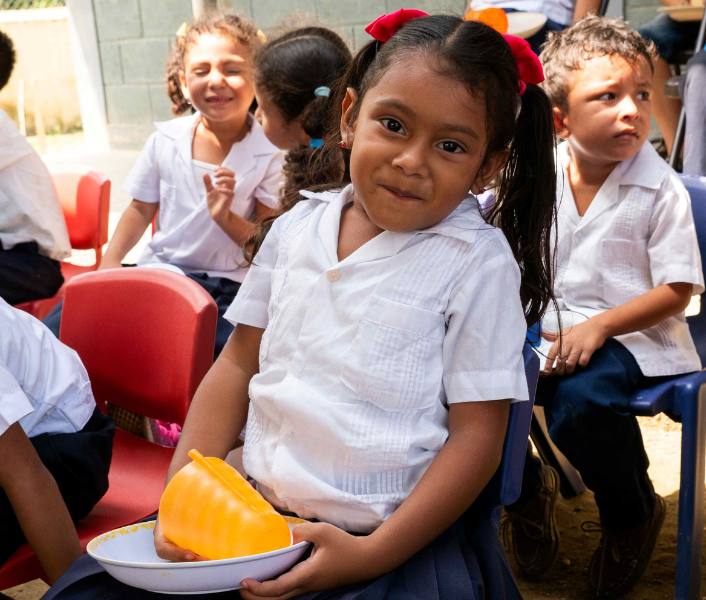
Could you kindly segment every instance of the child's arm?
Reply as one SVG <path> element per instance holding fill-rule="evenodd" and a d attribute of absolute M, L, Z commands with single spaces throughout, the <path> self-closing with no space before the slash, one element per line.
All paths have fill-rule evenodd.
<path fill-rule="evenodd" d="M 586 366 L 594 352 L 602 346 L 608 338 L 649 328 L 672 316 L 680 313 L 688 306 L 692 293 L 693 286 L 689 283 L 671 283 L 661 285 L 623 304 L 603 312 L 572 328 L 562 336 L 562 346 L 561 351 L 563 359 L 558 360 L 556 369 L 550 370 L 559 353 L 559 341 L 555 342 L 548 353 L 545 369 L 554 374 L 571 374 L 577 366 Z"/>
<path fill-rule="evenodd" d="M 251 238 L 257 229 L 256 223 L 269 216 L 275 214 L 275 211 L 258 202 L 255 211 L 255 222 L 250 221 L 230 210 L 234 198 L 235 174 L 230 170 L 224 167 L 220 167 L 214 172 L 215 186 L 208 174 L 203 175 L 207 194 L 206 198 L 210 213 L 212 218 L 235 243 L 241 246 Z"/>
<path fill-rule="evenodd" d="M 316 549 L 311 557 L 277 579 L 261 583 L 251 579 L 244 581 L 248 590 L 240 590 L 244 599 L 296 596 L 309 591 L 327 589 L 376 577 L 397 567 L 437 537 L 463 514 L 476 498 L 496 471 L 501 459 L 509 411 L 509 401 L 494 401 L 451 404 L 449 410 L 449 439 L 411 494 L 379 529 L 366 536 L 354 536 L 328 524 L 315 523 L 298 526 L 294 531 L 295 542 L 304 539 L 314 542 Z"/>
<path fill-rule="evenodd" d="M 121 267 L 122 258 L 133 248 L 153 219 L 159 207 L 158 203 L 148 203 L 133 199 L 122 215 L 100 265 L 100 269 Z"/>
<path fill-rule="evenodd" d="M 6 494 L 28 542 L 36 554 L 46 574 L 53 583 L 81 553 L 79 540 L 71 518 L 54 479 L 41 461 L 32 444 L 19 424 L 15 423 L 0 436 L 0 487 Z"/>
<path fill-rule="evenodd" d="M 231 335 L 223 350 L 200 384 L 194 396 L 173 458 L 168 471 L 166 482 L 181 468 L 190 461 L 186 453 L 194 447 L 205 456 L 225 457 L 229 451 L 235 447 L 240 433 L 245 425 L 249 401 L 248 388 L 250 380 L 259 370 L 258 355 L 263 329 L 239 324 Z M 159 556 L 171 560 L 193 560 L 196 556 L 166 540 L 157 525 L 155 529 L 155 545 Z"/>

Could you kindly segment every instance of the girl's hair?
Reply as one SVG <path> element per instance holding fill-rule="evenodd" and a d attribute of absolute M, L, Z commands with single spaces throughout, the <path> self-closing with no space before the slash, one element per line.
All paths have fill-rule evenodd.
<path fill-rule="evenodd" d="M 354 108 L 354 119 L 365 95 L 393 65 L 413 55 L 426 55 L 428 65 L 444 75 L 465 83 L 470 94 L 484 99 L 486 109 L 487 155 L 500 151 L 508 151 L 508 159 L 496 182 L 496 203 L 486 217 L 503 231 L 521 270 L 521 298 L 528 324 L 538 321 L 553 298 L 550 241 L 551 228 L 555 220 L 555 186 L 554 145 L 551 109 L 547 96 L 539 87 L 528 84 L 523 95 L 518 95 L 518 71 L 510 48 L 501 35 L 486 25 L 452 16 L 436 15 L 410 21 L 383 44 L 374 40 L 359 50 L 338 88 L 333 104 L 335 111 L 322 153 L 339 156 L 341 105 L 347 88 L 355 89 L 358 98 Z M 329 189 L 350 182 L 347 167 L 350 153 L 343 151 L 346 167 L 342 180 L 332 180 Z"/>
<path fill-rule="evenodd" d="M 256 56 L 256 85 L 258 93 L 263 92 L 280 111 L 287 123 L 301 118 L 301 125 L 306 134 L 313 139 L 322 139 L 330 124 L 333 112 L 333 101 L 338 83 L 350 64 L 352 56 L 345 42 L 334 32 L 326 28 L 309 26 L 290 31 L 264 45 Z M 284 168 L 285 182 L 281 191 L 279 215 L 286 212 L 300 199 L 299 191 L 342 180 L 343 162 L 340 154 L 327 153 L 324 160 L 319 159 L 322 153 L 316 148 L 301 146 L 289 151 L 285 157 Z M 245 245 L 245 257 L 251 262 L 275 217 L 264 220 L 252 238 Z M 326 86 L 329 90 L 329 95 L 315 95 L 315 89 Z"/>
<path fill-rule="evenodd" d="M 191 103 L 183 96 L 180 79 L 180 74 L 184 72 L 188 52 L 202 34 L 214 34 L 223 36 L 245 46 L 255 53 L 261 44 L 261 34 L 252 22 L 241 16 L 233 14 L 220 14 L 216 13 L 204 16 L 187 25 L 184 30 L 178 34 L 173 50 L 168 58 L 166 71 L 168 95 L 172 103 L 172 112 L 176 115 L 183 114 L 191 108 Z"/>
<path fill-rule="evenodd" d="M 652 41 L 643 37 L 623 20 L 594 16 L 588 16 L 567 29 L 549 34 L 548 40 L 543 46 L 541 56 L 545 71 L 546 78 L 542 86 L 550 98 L 552 104 L 566 110 L 569 90 L 569 78 L 572 72 L 582 69 L 586 61 L 601 56 L 619 57 L 633 65 L 643 58 L 654 73 L 654 62 L 657 56 L 656 47 Z"/>
<path fill-rule="evenodd" d="M 0 30 L 0 90 L 6 85 L 9 80 L 13 70 L 16 58 L 15 54 L 14 45 L 11 38 L 6 34 Z"/>

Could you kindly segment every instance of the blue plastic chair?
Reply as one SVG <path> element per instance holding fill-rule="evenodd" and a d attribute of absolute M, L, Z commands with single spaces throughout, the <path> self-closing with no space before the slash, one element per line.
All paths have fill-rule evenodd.
<path fill-rule="evenodd" d="M 676 600 L 688 600 L 700 598 L 701 570 L 700 561 L 704 519 L 703 510 L 705 477 L 706 423 L 706 370 L 681 376 L 642 391 L 636 394 L 630 405 L 632 413 L 638 416 L 654 416 L 662 412 L 682 425 L 681 465 L 678 518 L 676 584 L 675 596 Z M 562 493 L 566 498 L 580 493 L 583 484 L 578 473 L 555 448 L 549 439 L 545 429 L 535 420 L 532 424 L 532 438 L 539 450 L 543 460 L 559 470 L 562 481 Z M 706 264 L 706 178 L 682 176 L 682 180 L 690 194 L 693 214 L 702 260 Z M 687 318 L 690 330 L 703 365 L 706 365 L 706 292 L 700 296 L 701 310 L 698 314 Z"/>
<path fill-rule="evenodd" d="M 678 518 L 676 583 L 675 597 L 678 600 L 701 598 L 701 550 L 704 522 L 703 505 L 704 501 L 706 434 L 706 370 L 683 376 L 639 392 L 631 403 L 632 413 L 642 416 L 653 416 L 663 412 L 672 419 L 682 423 L 681 464 Z M 682 180 L 691 195 L 692 208 L 702 260 L 706 262 L 706 178 L 700 178 L 683 176 Z M 690 330 L 703 364 L 706 365 L 706 293 L 701 295 L 701 309 L 699 314 L 687 318 Z"/>
<path fill-rule="evenodd" d="M 530 423 L 539 371 L 539 360 L 529 344 L 525 344 L 523 355 L 530 402 L 517 402 L 511 405 L 506 436 L 504 441 L 502 461 L 498 470 L 484 490 L 480 500 L 493 508 L 514 503 L 520 496 Z"/>

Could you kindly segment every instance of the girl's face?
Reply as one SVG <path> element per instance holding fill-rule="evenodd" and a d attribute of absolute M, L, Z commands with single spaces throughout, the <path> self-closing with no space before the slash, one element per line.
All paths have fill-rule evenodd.
<path fill-rule="evenodd" d="M 490 182 L 505 160 L 505 152 L 497 152 L 487 157 L 486 112 L 483 98 L 471 95 L 463 83 L 438 73 L 431 66 L 427 57 L 416 54 L 393 64 L 363 97 L 357 117 L 353 118 L 356 95 L 350 88 L 343 103 L 341 134 L 351 151 L 350 172 L 355 192 L 355 199 L 372 223 L 381 229 L 395 231 L 408 231 L 427 228 L 441 221 L 455 209 L 470 191 L 477 193 Z"/>
<path fill-rule="evenodd" d="M 256 87 L 255 94 L 258 105 L 255 115 L 256 118 L 261 125 L 269 141 L 280 149 L 289 150 L 301 145 L 307 145 L 309 142 L 309 137 L 302 127 L 300 121 L 296 119 L 290 122 L 287 122 L 281 111 L 264 90 L 258 90 Z"/>
<path fill-rule="evenodd" d="M 249 108 L 254 97 L 250 49 L 236 41 L 218 34 L 205 33 L 200 35 L 196 41 L 187 51 L 185 59 L 185 71 L 181 75 L 184 94 L 203 117 L 214 123 L 231 123 L 242 126 L 245 122 Z"/>

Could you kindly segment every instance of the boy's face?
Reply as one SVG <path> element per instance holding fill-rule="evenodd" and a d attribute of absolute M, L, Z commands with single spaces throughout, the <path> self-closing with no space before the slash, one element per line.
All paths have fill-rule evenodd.
<path fill-rule="evenodd" d="M 597 165 L 605 166 L 632 158 L 639 150 L 647 137 L 649 130 L 653 73 L 647 60 L 641 57 L 633 64 L 618 56 L 600 56 L 585 60 L 582 68 L 570 74 L 566 110 L 558 107 L 554 108 L 555 127 L 559 136 L 567 140 L 575 158 Z"/>

